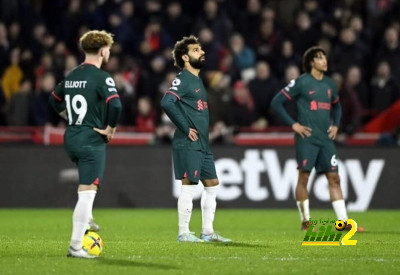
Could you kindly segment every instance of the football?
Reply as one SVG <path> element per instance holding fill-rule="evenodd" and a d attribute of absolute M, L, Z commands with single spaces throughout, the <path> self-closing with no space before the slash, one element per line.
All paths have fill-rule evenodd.
<path fill-rule="evenodd" d="M 342 231 L 346 226 L 346 222 L 342 220 L 337 220 L 335 223 L 335 227 L 338 231 Z"/>
<path fill-rule="evenodd" d="M 87 231 L 89 232 L 85 234 L 83 240 L 83 247 L 89 254 L 97 256 L 100 256 L 103 251 L 104 247 L 104 245 L 103 241 L 99 235 L 99 234 L 96 233 L 91 231 Z"/>

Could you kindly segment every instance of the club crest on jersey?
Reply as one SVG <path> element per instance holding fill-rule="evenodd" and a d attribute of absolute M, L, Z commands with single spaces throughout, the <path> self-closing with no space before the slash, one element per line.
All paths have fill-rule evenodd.
<path fill-rule="evenodd" d="M 310 110 L 313 111 L 317 110 L 318 109 L 317 104 L 318 103 L 314 100 L 313 99 L 310 103 Z"/>
<path fill-rule="evenodd" d="M 328 99 L 329 98 L 333 95 L 332 94 L 331 89 L 328 89 L 327 92 Z"/>
<path fill-rule="evenodd" d="M 200 98 L 197 102 L 197 110 L 199 111 L 203 111 L 204 109 L 208 109 L 208 103 L 206 101 L 202 101 Z"/>

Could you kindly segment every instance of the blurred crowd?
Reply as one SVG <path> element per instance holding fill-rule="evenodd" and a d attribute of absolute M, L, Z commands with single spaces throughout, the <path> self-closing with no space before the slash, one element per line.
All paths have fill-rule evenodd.
<path fill-rule="evenodd" d="M 272 114 L 269 104 L 273 96 L 292 79 L 298 77 L 303 71 L 301 65 L 303 52 L 312 45 L 319 45 L 327 51 L 329 62 L 329 75 L 334 78 L 338 86 L 343 110 L 341 132 L 350 135 L 369 121 L 391 106 L 400 96 L 399 84 L 400 74 L 400 3 L 395 0 L 208 0 L 201 1 L 179 0 L 0 0 L 0 125 L 19 126 L 39 126 L 48 125 L 64 127 L 64 122 L 48 106 L 48 96 L 58 82 L 62 80 L 73 68 L 83 61 L 83 56 L 78 47 L 79 36 L 91 29 L 103 29 L 114 34 L 115 42 L 109 62 L 104 68 L 114 77 L 123 105 L 123 112 L 120 122 L 120 126 L 132 126 L 137 131 L 154 131 L 161 140 L 167 140 L 173 130 L 173 126 L 159 106 L 160 99 L 178 72 L 174 67 L 171 52 L 175 42 L 190 34 L 198 36 L 206 53 L 207 64 L 201 73 L 208 91 L 212 135 L 215 139 L 229 133 L 243 129 L 257 131 L 284 125 Z M 297 106 L 288 106 L 290 113 L 295 115 Z"/>

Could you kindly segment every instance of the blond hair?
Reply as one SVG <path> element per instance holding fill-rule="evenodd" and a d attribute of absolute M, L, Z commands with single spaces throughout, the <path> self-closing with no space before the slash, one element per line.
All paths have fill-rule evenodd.
<path fill-rule="evenodd" d="M 102 47 L 111 46 L 114 42 L 113 38 L 113 34 L 107 32 L 103 30 L 101 31 L 97 30 L 93 30 L 85 33 L 81 36 L 80 41 L 80 46 L 83 51 L 88 54 L 97 54 Z"/>

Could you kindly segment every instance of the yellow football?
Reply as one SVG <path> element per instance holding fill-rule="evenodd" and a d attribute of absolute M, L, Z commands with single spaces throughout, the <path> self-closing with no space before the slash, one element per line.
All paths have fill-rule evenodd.
<path fill-rule="evenodd" d="M 104 247 L 104 245 L 103 241 L 99 235 L 99 234 L 96 233 L 91 231 L 87 231 L 89 232 L 84 235 L 83 243 L 83 247 L 89 254 L 97 256 L 100 256 L 103 251 Z"/>
<path fill-rule="evenodd" d="M 341 230 L 345 229 L 346 225 L 346 222 L 342 220 L 337 220 L 335 223 L 335 228 L 339 231 L 343 231 Z"/>

